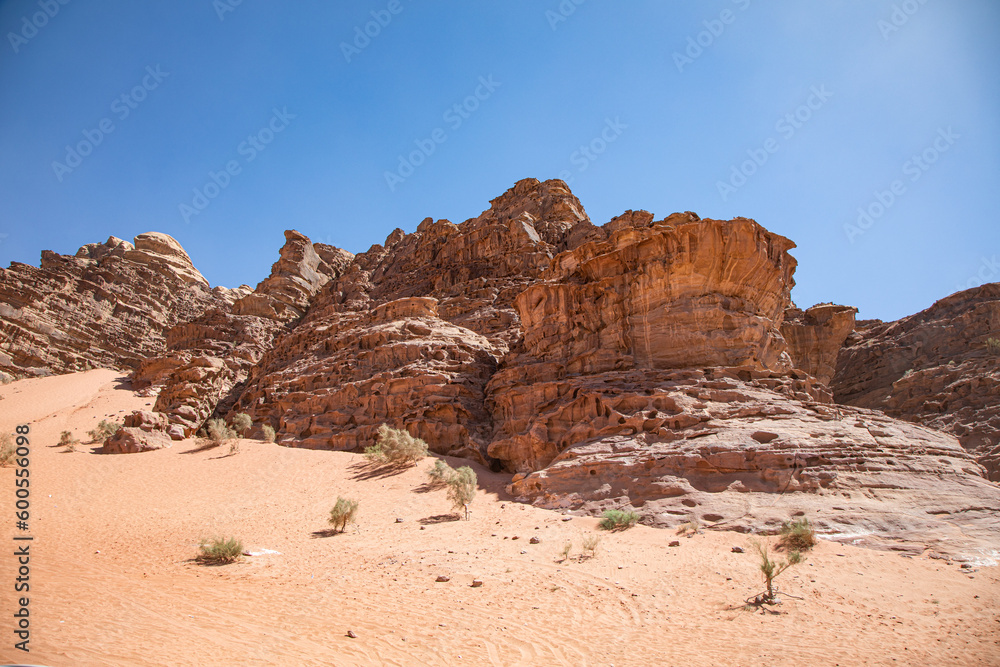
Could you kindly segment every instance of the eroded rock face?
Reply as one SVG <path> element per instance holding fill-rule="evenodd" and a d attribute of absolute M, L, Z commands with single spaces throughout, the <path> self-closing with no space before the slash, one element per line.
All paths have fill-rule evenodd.
<path fill-rule="evenodd" d="M 1000 480 L 1000 356 L 987 348 L 987 339 L 1000 339 L 1000 283 L 992 283 L 951 295 L 917 314 L 889 323 L 875 321 L 863 322 L 849 338 L 840 353 L 832 386 L 838 402 L 886 411 L 889 415 L 923 424 L 956 435 L 966 449 L 976 455 L 988 471 L 991 480 Z"/>
<path fill-rule="evenodd" d="M 133 387 L 158 396 L 153 409 L 168 418 L 161 431 L 172 425 L 179 426 L 186 438 L 197 431 L 217 410 L 224 414 L 230 410 L 241 393 L 253 367 L 273 345 L 275 337 L 286 329 L 286 325 L 269 318 L 234 315 L 222 309 L 212 309 L 197 319 L 174 326 L 168 333 L 166 341 L 167 353 L 143 361 L 132 375 Z"/>
<path fill-rule="evenodd" d="M 249 414 L 256 421 L 267 421 L 278 431 L 280 443 L 303 447 L 348 450 L 372 445 L 378 425 L 385 423 L 425 439 L 436 452 L 473 458 L 486 463 L 485 448 L 490 436 L 490 420 L 484 406 L 484 388 L 497 363 L 492 344 L 479 334 L 440 319 L 435 298 L 413 297 L 388 302 L 368 312 L 333 312 L 283 336 L 280 348 L 266 355 L 235 409 Z"/>
<path fill-rule="evenodd" d="M 853 307 L 828 304 L 818 304 L 804 311 L 794 307 L 786 310 L 781 326 L 781 331 L 788 345 L 793 364 L 827 385 L 832 381 L 836 369 L 837 357 L 846 338 L 855 329 L 855 316 L 858 310 Z"/>
<path fill-rule="evenodd" d="M 820 402 L 807 395 L 813 387 L 811 378 L 763 377 L 747 381 L 745 369 L 716 369 L 612 374 L 571 383 L 562 397 L 552 390 L 546 414 L 533 421 L 536 429 L 550 428 L 555 414 L 563 430 L 549 433 L 554 440 L 576 431 L 576 445 L 563 449 L 547 466 L 536 472 L 516 475 L 509 491 L 523 501 L 546 507 L 582 510 L 593 514 L 611 507 L 634 507 L 649 525 L 668 527 L 691 521 L 745 531 L 777 526 L 802 512 L 823 532 L 873 546 L 920 553 L 927 545 L 940 554 L 979 554 L 988 559 L 998 545 L 1000 489 L 982 478 L 982 469 L 953 437 L 872 411 Z"/>
<path fill-rule="evenodd" d="M 176 241 L 165 234 L 150 233 L 137 236 L 134 245 L 111 236 L 106 243 L 83 246 L 74 257 L 43 251 L 40 268 L 13 262 L 9 269 L 0 269 L 0 368 L 16 377 L 64 373 L 95 367 L 132 369 L 145 359 L 163 351 L 166 331 L 177 323 L 194 318 L 222 303 Z"/>
<path fill-rule="evenodd" d="M 280 258 L 272 267 L 271 275 L 259 284 L 253 292 L 237 300 L 233 307 L 234 314 L 263 317 L 285 322 L 298 320 L 303 316 L 318 290 L 330 280 L 340 275 L 354 257 L 351 253 L 329 246 L 322 246 L 322 257 L 307 237 L 294 230 L 287 230 L 285 234 L 286 242 L 280 251 Z"/>

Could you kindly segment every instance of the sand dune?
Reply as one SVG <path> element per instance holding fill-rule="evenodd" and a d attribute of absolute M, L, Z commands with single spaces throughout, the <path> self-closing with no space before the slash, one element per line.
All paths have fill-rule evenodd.
<path fill-rule="evenodd" d="M 372 475 L 360 455 L 286 448 L 245 439 L 236 455 L 189 439 L 164 450 L 135 455 L 99 456 L 91 443 L 69 454 L 56 445 L 60 431 L 71 430 L 80 440 L 101 418 L 118 417 L 152 403 L 128 390 L 118 373 L 100 371 L 21 381 L 0 388 L 0 429 L 10 432 L 17 423 L 31 424 L 32 542 L 31 654 L 12 649 L 14 558 L 0 558 L 2 661 L 52 665 L 644 665 L 904 665 L 1000 665 L 1000 575 L 993 566 L 970 570 L 937 559 L 911 558 L 824 541 L 778 582 L 791 595 L 770 614 L 742 610 L 743 598 L 762 590 L 754 555 L 730 551 L 749 542 L 746 535 L 716 531 L 679 539 L 673 532 L 642 527 L 603 536 L 594 558 L 580 560 L 582 537 L 596 533 L 596 519 L 563 515 L 511 502 L 502 490 L 510 477 L 477 467 L 480 485 L 470 521 L 453 521 L 444 491 L 425 488 L 431 458 L 399 475 Z M 193 563 L 201 537 L 237 535 L 251 551 L 276 550 L 229 566 L 208 567 Z M 359 523 L 340 535 L 324 536 L 327 515 L 338 494 L 360 500 Z M 0 469 L 0 505 L 8 536 L 13 535 L 14 469 Z M 574 559 L 558 563 L 565 541 L 573 540 Z"/>

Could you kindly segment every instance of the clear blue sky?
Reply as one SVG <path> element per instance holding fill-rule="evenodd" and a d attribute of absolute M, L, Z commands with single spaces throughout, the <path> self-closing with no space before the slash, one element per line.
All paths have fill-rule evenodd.
<path fill-rule="evenodd" d="M 42 248 L 72 254 L 81 244 L 156 230 L 176 236 L 212 285 L 253 284 L 267 276 L 287 227 L 358 253 L 399 227 L 409 232 L 426 216 L 461 222 L 488 207 L 488 201 L 522 178 L 566 178 L 596 225 L 629 208 L 646 208 L 659 217 L 687 209 L 712 218 L 749 217 L 798 243 L 795 300 L 801 307 L 825 300 L 859 306 L 862 317 L 899 318 L 982 278 L 1000 282 L 997 192 L 1000 187 L 1000 4 L 993 0 L 830 0 L 823 2 L 736 0 L 689 2 L 573 0 L 292 2 L 185 0 L 167 2 L 8 0 L 0 3 L 0 263 L 37 262 Z M 434 151 L 411 170 L 399 161 L 420 147 Z M 873 216 L 858 226 L 859 206 Z"/>

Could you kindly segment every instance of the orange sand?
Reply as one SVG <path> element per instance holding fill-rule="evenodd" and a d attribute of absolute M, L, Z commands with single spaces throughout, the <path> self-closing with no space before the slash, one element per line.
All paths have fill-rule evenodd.
<path fill-rule="evenodd" d="M 50 665 L 573 665 L 1000 665 L 1000 574 L 994 566 L 968 572 L 943 561 L 909 558 L 824 541 L 777 582 L 793 596 L 769 613 L 743 611 L 742 600 L 762 589 L 754 555 L 731 553 L 732 545 L 748 546 L 748 536 L 716 531 L 680 539 L 672 532 L 642 527 L 602 537 L 595 559 L 556 562 L 567 539 L 579 555 L 583 536 L 596 532 L 596 522 L 513 503 L 502 490 L 510 477 L 476 467 L 481 484 L 470 522 L 439 520 L 451 511 L 444 492 L 423 487 L 432 458 L 399 475 L 366 477 L 361 455 L 293 449 L 244 440 L 237 455 L 186 440 L 167 450 L 134 455 L 98 456 L 90 443 L 69 454 L 56 445 L 60 431 L 71 430 L 82 441 L 101 418 L 122 416 L 152 403 L 126 389 L 116 372 L 99 370 L 74 375 L 23 381 L 0 387 L 0 430 L 30 423 L 32 496 L 31 653 L 13 650 L 14 468 L 0 469 L 0 511 L 6 544 L 0 552 L 0 661 Z M 238 535 L 249 550 L 278 550 L 219 568 L 192 563 L 201 537 Z M 342 535 L 317 537 L 338 494 L 360 500 L 359 523 Z"/>

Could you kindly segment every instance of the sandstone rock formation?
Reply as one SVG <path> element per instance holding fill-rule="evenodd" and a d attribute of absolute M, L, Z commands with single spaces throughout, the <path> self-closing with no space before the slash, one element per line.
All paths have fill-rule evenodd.
<path fill-rule="evenodd" d="M 830 304 L 818 304 L 804 311 L 794 307 L 788 308 L 785 312 L 781 327 L 781 331 L 789 347 L 789 351 L 795 367 L 803 370 L 825 384 L 829 385 L 835 373 L 838 355 L 846 338 L 854 330 L 857 308 Z"/>
<path fill-rule="evenodd" d="M 848 339 L 838 358 L 837 369 L 832 385 L 838 402 L 881 410 L 892 416 L 913 421 L 956 435 L 964 447 L 978 457 L 987 470 L 990 479 L 1000 482 L 1000 356 L 986 346 L 989 338 L 1000 339 L 1000 283 L 992 283 L 951 295 L 917 314 L 889 323 L 874 321 L 863 322 Z"/>
<path fill-rule="evenodd" d="M 82 246 L 74 257 L 43 251 L 40 268 L 14 262 L 0 273 L 0 369 L 16 377 L 70 372 L 98 366 L 122 369 L 135 368 L 142 360 L 163 351 L 166 331 L 177 323 L 195 318 L 210 308 L 225 304 L 223 299 L 212 291 L 175 240 L 164 234 L 152 233 L 138 235 L 134 245 L 111 236 L 105 243 Z"/>
<path fill-rule="evenodd" d="M 197 432 L 208 418 L 247 412 L 258 426 L 270 424 L 281 445 L 356 451 L 372 443 L 379 424 L 408 429 L 439 453 L 465 457 L 514 474 L 509 492 L 522 501 L 587 513 L 620 506 L 636 507 L 647 524 L 668 526 L 694 519 L 720 527 L 758 531 L 802 512 L 828 533 L 892 548 L 984 555 L 998 550 L 1000 488 L 983 479 L 984 469 L 949 435 L 889 417 L 878 409 L 953 432 L 990 467 L 998 429 L 996 360 L 982 351 L 983 340 L 998 329 L 997 286 L 950 297 L 925 312 L 893 324 L 854 323 L 855 308 L 824 304 L 802 311 L 791 305 L 794 243 L 748 219 L 710 220 L 686 211 L 657 220 L 651 212 L 630 210 L 596 227 L 564 182 L 522 179 L 479 215 L 460 224 L 427 218 L 408 234 L 399 229 L 357 256 L 289 231 L 271 274 L 254 288 L 209 289 L 176 241 L 157 233 L 82 247 L 75 258 L 44 254 L 42 269 L 14 265 L 0 275 L 0 370 L 62 373 L 92 362 L 135 368 L 133 384 L 157 397 L 153 412 L 137 412 L 103 449 L 120 454 L 162 447 Z M 132 304 L 139 298 L 152 301 L 149 315 Z M 858 407 L 836 406 L 829 384 L 841 400 Z"/>

